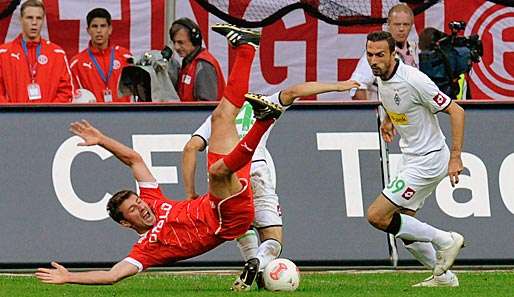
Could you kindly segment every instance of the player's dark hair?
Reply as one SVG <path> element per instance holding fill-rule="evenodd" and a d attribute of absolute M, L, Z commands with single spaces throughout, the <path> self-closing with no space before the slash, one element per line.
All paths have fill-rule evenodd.
<path fill-rule="evenodd" d="M 384 31 L 376 31 L 369 33 L 367 36 L 367 41 L 375 42 L 382 41 L 387 41 L 390 52 L 392 54 L 395 50 L 395 41 L 391 33 Z"/>
<path fill-rule="evenodd" d="M 38 0 L 27 0 L 21 5 L 20 9 L 20 13 L 22 17 L 23 17 L 25 9 L 28 7 L 38 7 L 42 9 L 45 14 L 46 10 L 45 7 L 42 1 Z"/>
<path fill-rule="evenodd" d="M 107 211 L 109 215 L 112 219 L 118 223 L 122 223 L 121 222 L 124 218 L 123 214 L 119 209 L 120 205 L 127 199 L 131 196 L 134 195 L 138 196 L 137 195 L 136 193 L 130 190 L 121 190 L 113 195 L 109 200 L 107 206 Z"/>
<path fill-rule="evenodd" d="M 86 17 L 87 23 L 87 25 L 88 29 L 90 25 L 94 18 L 101 18 L 106 19 L 107 22 L 109 26 L 111 25 L 111 21 L 112 19 L 111 15 L 106 9 L 102 8 L 95 8 L 89 12 Z"/>

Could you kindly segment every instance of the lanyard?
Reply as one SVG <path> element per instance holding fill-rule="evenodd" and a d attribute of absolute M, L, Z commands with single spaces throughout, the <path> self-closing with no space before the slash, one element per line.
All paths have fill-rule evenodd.
<path fill-rule="evenodd" d="M 111 49 L 110 62 L 109 71 L 107 75 L 107 77 L 105 74 L 99 64 L 92 51 L 91 51 L 89 47 L 87 50 L 90 58 L 94 64 L 97 71 L 103 81 L 104 81 L 106 88 L 113 71 L 114 59 L 114 49 Z"/>
<path fill-rule="evenodd" d="M 40 55 L 41 49 L 41 43 L 37 46 L 36 51 L 36 62 L 33 66 L 32 64 L 29 60 L 29 56 L 28 49 L 27 45 L 24 39 L 22 39 L 22 46 L 27 62 L 29 70 L 30 73 L 29 73 L 32 80 L 32 82 L 34 82 L 36 77 L 38 60 Z"/>

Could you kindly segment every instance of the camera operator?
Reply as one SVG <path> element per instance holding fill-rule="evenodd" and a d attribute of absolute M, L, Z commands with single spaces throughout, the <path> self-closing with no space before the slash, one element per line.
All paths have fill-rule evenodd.
<path fill-rule="evenodd" d="M 208 50 L 202 47 L 202 36 L 198 25 L 188 18 L 181 18 L 174 21 L 169 31 L 170 37 L 173 43 L 173 48 L 178 55 L 182 58 L 182 66 L 175 59 L 171 58 L 168 67 L 168 73 L 179 96 L 181 101 L 197 101 L 220 100 L 222 96 L 225 85 L 225 80 L 218 61 L 214 57 Z"/>
<path fill-rule="evenodd" d="M 427 28 L 420 33 L 420 70 L 428 76 L 435 82 L 439 89 L 452 98 L 459 99 L 469 99 L 471 96 L 466 79 L 468 74 L 472 67 L 472 63 L 478 63 L 483 53 L 483 46 L 477 35 L 466 37 L 456 35 L 465 29 L 466 23 L 462 21 L 454 21 L 449 23 L 449 27 L 451 31 L 451 36 L 434 28 Z"/>
<path fill-rule="evenodd" d="M 409 6 L 405 4 L 398 4 L 389 9 L 387 22 L 388 30 L 396 42 L 396 51 L 397 58 L 401 59 L 403 63 L 417 68 L 417 48 L 416 44 L 407 42 L 407 39 L 413 26 L 414 18 L 413 12 Z M 360 86 L 358 90 L 353 90 L 350 92 L 353 100 L 358 100 L 377 99 L 377 93 L 376 79 L 372 72 L 367 60 L 366 53 L 363 54 L 357 65 L 350 79 L 360 82 Z"/>

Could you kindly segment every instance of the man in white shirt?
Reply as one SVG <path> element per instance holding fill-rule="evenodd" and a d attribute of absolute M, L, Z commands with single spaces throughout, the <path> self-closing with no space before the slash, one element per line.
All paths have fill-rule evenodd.
<path fill-rule="evenodd" d="M 435 189 L 439 183 L 448 175 L 453 187 L 459 180 L 459 175 L 463 169 L 461 156 L 464 126 L 464 110 L 438 89 L 430 79 L 416 68 L 405 64 L 395 57 L 395 41 L 391 33 L 380 31 L 370 33 L 367 38 L 366 54 L 369 65 L 377 79 L 379 97 L 387 113 L 380 127 L 381 133 L 386 142 L 391 142 L 396 134 L 400 134 L 400 147 L 403 154 L 398 174 L 368 208 L 368 221 L 376 228 L 391 234 L 402 240 L 405 246 L 412 255 L 425 266 L 433 271 L 433 275 L 415 286 L 459 286 L 458 278 L 449 270 L 465 242 L 463 236 L 455 232 L 447 232 L 417 220 L 414 216 L 423 205 L 424 201 Z M 436 115 L 440 111 L 449 114 L 452 132 L 451 152 L 447 146 Z"/>
<path fill-rule="evenodd" d="M 388 13 L 388 21 L 387 19 L 388 30 L 392 35 L 395 41 L 397 57 L 401 59 L 406 64 L 414 67 L 418 67 L 418 51 L 416 43 L 409 43 L 407 40 L 413 25 L 414 19 L 413 11 L 405 4 L 397 4 L 390 9 Z M 351 79 L 360 83 L 360 88 L 351 91 L 352 100 L 378 100 L 377 93 L 376 80 L 367 62 L 366 55 L 365 52 L 359 61 L 352 75 Z"/>

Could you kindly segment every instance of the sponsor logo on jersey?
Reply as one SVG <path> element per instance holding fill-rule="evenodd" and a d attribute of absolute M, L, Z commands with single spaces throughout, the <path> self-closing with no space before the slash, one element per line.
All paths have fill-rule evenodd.
<path fill-rule="evenodd" d="M 439 107 L 443 106 L 446 102 L 447 100 L 446 96 L 445 96 L 440 93 L 438 93 L 433 99 L 435 102 Z"/>
<path fill-rule="evenodd" d="M 407 200 L 411 199 L 414 195 L 416 192 L 415 190 L 410 187 L 407 187 L 405 191 L 402 194 L 402 198 L 406 199 Z"/>
<path fill-rule="evenodd" d="M 401 113 L 388 112 L 388 114 L 393 124 L 398 125 L 407 125 L 409 122 L 407 115 L 403 113 L 399 114 Z"/>
<path fill-rule="evenodd" d="M 158 238 L 158 234 L 161 232 L 164 225 L 171 211 L 172 207 L 173 206 L 167 203 L 163 203 L 160 208 L 163 212 L 158 218 L 158 220 L 154 227 L 151 229 L 149 239 L 148 239 L 150 243 L 154 243 L 159 241 Z"/>

